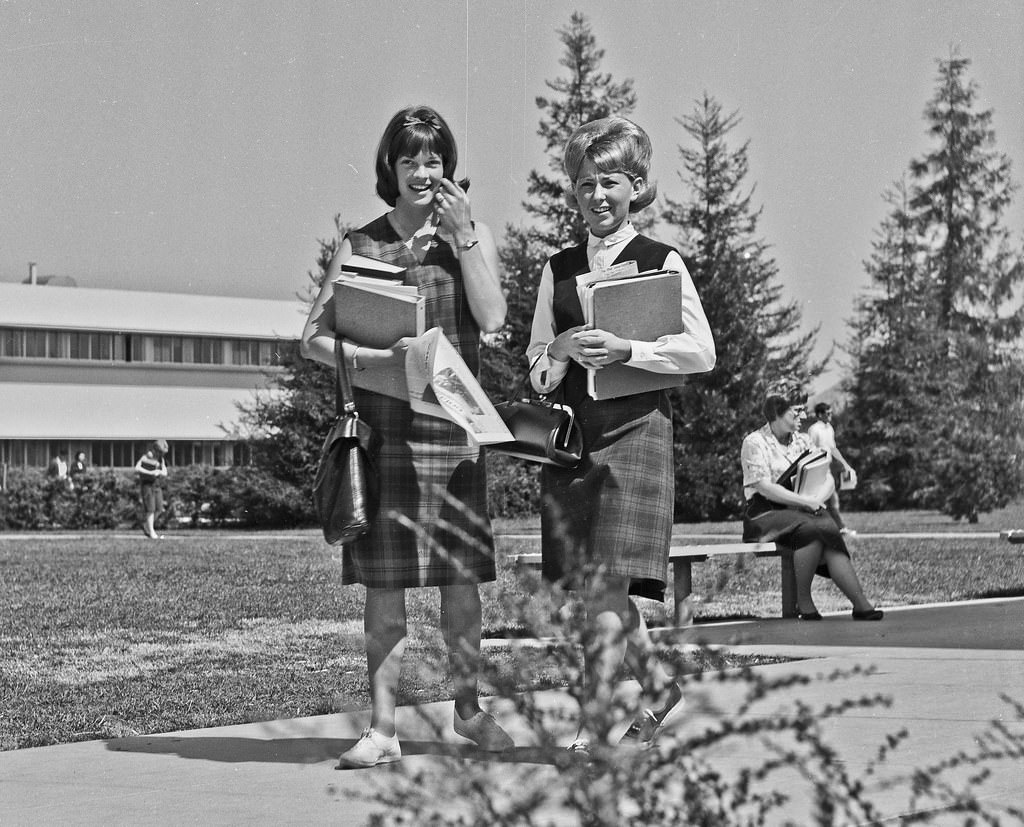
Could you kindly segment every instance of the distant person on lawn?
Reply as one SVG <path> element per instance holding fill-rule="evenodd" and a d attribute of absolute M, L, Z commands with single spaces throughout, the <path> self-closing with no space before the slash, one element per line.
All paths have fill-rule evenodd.
<path fill-rule="evenodd" d="M 150 539 L 163 539 L 155 530 L 155 519 L 164 509 L 164 500 L 161 480 L 167 476 L 167 468 L 164 458 L 169 449 L 168 443 L 162 439 L 152 441 L 147 450 L 134 466 L 138 475 L 140 487 L 140 499 L 144 515 L 143 533 Z"/>
<path fill-rule="evenodd" d="M 822 620 L 813 602 L 811 587 L 814 575 L 829 577 L 853 604 L 852 616 L 856 620 L 882 620 L 883 614 L 866 598 L 839 527 L 825 508 L 835 486 L 833 478 L 828 476 L 822 489 L 812 495 L 797 494 L 777 481 L 804 451 L 811 448 L 810 438 L 798 429 L 806 413 L 805 396 L 768 395 L 762 407 L 766 424 L 743 439 L 741 451 L 744 492 L 747 502 L 744 518 L 743 542 L 774 542 L 792 549 L 797 583 L 798 617 L 802 620 Z"/>
<path fill-rule="evenodd" d="M 74 461 L 70 464 L 68 472 L 69 475 L 72 480 L 85 473 L 88 469 L 86 461 L 86 456 L 84 452 L 79 451 L 76 455 Z"/>
<path fill-rule="evenodd" d="M 838 449 L 832 419 L 831 407 L 826 402 L 819 402 L 815 407 L 816 421 L 808 428 L 807 433 L 814 446 L 829 453 L 832 463 L 832 472 L 836 485 L 836 489 L 827 504 L 827 509 L 839 527 L 841 533 L 847 537 L 856 537 L 856 532 L 846 527 L 845 523 L 840 513 L 838 492 L 844 474 L 852 476 L 856 473 Z"/>

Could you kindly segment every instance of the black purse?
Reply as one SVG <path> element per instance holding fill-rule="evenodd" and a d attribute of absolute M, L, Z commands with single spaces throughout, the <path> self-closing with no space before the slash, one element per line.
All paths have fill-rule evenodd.
<path fill-rule="evenodd" d="M 325 440 L 313 487 L 315 507 L 325 540 L 333 546 L 350 543 L 367 533 L 378 511 L 380 500 L 380 486 L 375 459 L 379 443 L 371 427 L 360 418 L 356 409 L 342 347 L 342 338 L 335 341 L 337 418 Z"/>
<path fill-rule="evenodd" d="M 581 429 L 570 406 L 530 397 L 518 398 L 537 360 L 535 360 L 526 376 L 515 390 L 510 400 L 495 405 L 495 409 L 513 435 L 514 441 L 488 445 L 489 449 L 530 461 L 572 469 L 580 465 L 583 449 L 583 438 Z"/>

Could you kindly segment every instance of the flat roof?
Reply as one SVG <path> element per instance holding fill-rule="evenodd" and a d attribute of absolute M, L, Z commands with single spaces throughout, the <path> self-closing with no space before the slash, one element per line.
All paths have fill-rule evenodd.
<path fill-rule="evenodd" d="M 298 299 L 276 300 L 236 297 L 11 283 L 0 283 L 0 326 L 177 335 L 296 339 L 300 338 L 307 311 Z"/>
<path fill-rule="evenodd" d="M 235 438 L 239 415 L 236 402 L 251 403 L 260 395 L 275 394 L 276 391 L 193 387 L 46 384 L 48 383 L 3 383 L 0 398 L 0 439 L 77 439 L 148 440 L 158 438 L 178 440 L 219 440 Z"/>

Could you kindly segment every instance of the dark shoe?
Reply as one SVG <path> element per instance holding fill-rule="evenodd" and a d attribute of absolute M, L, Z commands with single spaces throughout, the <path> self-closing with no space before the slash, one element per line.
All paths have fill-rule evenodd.
<path fill-rule="evenodd" d="M 879 609 L 872 609 L 863 611 L 853 610 L 852 613 L 853 620 L 866 621 L 878 621 L 882 620 L 884 616 L 884 612 Z"/>
<path fill-rule="evenodd" d="M 454 729 L 457 734 L 474 742 L 480 749 L 493 752 L 505 751 L 514 747 L 514 741 L 497 723 L 489 713 L 479 711 L 468 720 L 463 720 L 455 711 L 454 718 Z"/>
<path fill-rule="evenodd" d="M 822 615 L 816 610 L 809 612 L 798 612 L 797 617 L 800 620 L 815 621 L 819 621 L 823 620 Z"/>
<path fill-rule="evenodd" d="M 666 707 L 658 712 L 650 709 L 644 709 L 639 719 L 634 721 L 621 740 L 628 742 L 632 741 L 650 745 L 665 728 L 677 722 L 678 717 L 685 711 L 686 704 L 682 689 L 678 684 L 673 684 Z"/>

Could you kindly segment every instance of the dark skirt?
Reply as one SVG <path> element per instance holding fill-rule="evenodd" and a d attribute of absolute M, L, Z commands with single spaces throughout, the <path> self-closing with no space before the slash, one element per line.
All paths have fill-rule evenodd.
<path fill-rule="evenodd" d="M 816 515 L 805 511 L 784 506 L 773 502 L 756 492 L 747 503 L 744 515 L 743 542 L 775 542 L 788 548 L 797 549 L 819 540 L 825 549 L 838 551 L 849 557 L 849 552 L 839 528 L 831 516 L 824 510 Z M 819 576 L 829 577 L 829 571 L 823 561 L 815 571 Z"/>
<path fill-rule="evenodd" d="M 381 485 L 381 507 L 368 535 L 342 549 L 342 583 L 359 583 L 372 588 L 397 588 L 464 584 L 492 581 L 496 578 L 492 536 L 486 510 L 486 467 L 482 450 L 469 440 L 462 428 L 446 420 L 413 413 L 408 404 L 393 398 L 356 389 L 355 394 L 358 411 L 382 439 L 378 463 Z"/>
<path fill-rule="evenodd" d="M 154 482 L 144 482 L 140 484 L 140 498 L 143 509 L 145 513 L 152 513 L 158 515 L 163 511 L 164 505 L 162 487 Z"/>
<path fill-rule="evenodd" d="M 671 418 L 667 395 L 658 393 L 601 401 L 585 400 L 576 408 L 584 439 L 584 456 L 578 468 L 571 471 L 544 465 L 541 476 L 542 510 L 542 570 L 545 578 L 574 590 L 582 586 L 577 576 L 588 564 L 601 566 L 605 572 L 630 578 L 629 593 L 663 602 L 666 584 L 674 502 L 674 485 Z"/>

